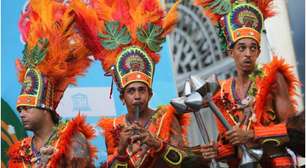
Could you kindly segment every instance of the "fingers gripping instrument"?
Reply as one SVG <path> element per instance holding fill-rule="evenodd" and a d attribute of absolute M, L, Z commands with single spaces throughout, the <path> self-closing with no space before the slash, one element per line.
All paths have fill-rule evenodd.
<path fill-rule="evenodd" d="M 211 109 L 214 114 L 220 121 L 227 130 L 231 130 L 233 128 L 232 127 L 224 117 L 219 109 L 212 100 L 213 95 L 217 93 L 217 92 L 220 88 L 219 83 L 215 75 L 213 75 L 206 80 L 202 82 L 199 78 L 195 78 L 194 81 L 197 82 L 197 86 L 200 86 L 195 90 L 197 91 L 187 96 L 175 99 L 171 104 L 175 107 L 177 107 L 179 111 L 187 110 L 198 111 L 198 110 L 207 106 Z M 252 152 L 248 149 L 246 145 L 239 145 L 240 150 L 241 148 L 242 154 L 242 158 L 240 164 L 240 168 L 255 168 L 261 156 L 261 152 Z"/>
<path fill-rule="evenodd" d="M 190 79 L 186 80 L 184 88 L 184 96 L 172 100 L 171 103 L 176 109 L 178 114 L 182 114 L 188 112 L 192 112 L 196 120 L 197 125 L 200 131 L 200 134 L 205 144 L 208 144 L 213 141 L 210 137 L 206 126 L 199 108 L 196 108 L 196 110 L 194 110 L 188 106 L 185 102 L 187 97 L 191 95 L 194 91 L 195 92 L 206 89 L 202 87 L 203 83 L 203 81 L 201 79 L 197 78 L 194 76 L 190 76 Z M 212 159 L 210 167 L 215 168 L 219 168 L 220 166 L 216 160 L 214 159 Z M 197 105 L 198 103 L 201 107 L 202 103 L 201 102 L 197 102 Z"/>

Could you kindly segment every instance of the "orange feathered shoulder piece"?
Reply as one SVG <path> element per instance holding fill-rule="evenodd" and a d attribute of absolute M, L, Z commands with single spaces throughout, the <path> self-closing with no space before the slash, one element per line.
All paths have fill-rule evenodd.
<path fill-rule="evenodd" d="M 300 84 L 300 83 L 298 79 L 294 74 L 292 70 L 292 66 L 288 64 L 286 64 L 284 59 L 281 59 L 274 56 L 271 63 L 267 64 L 264 65 L 263 69 L 264 73 L 264 77 L 258 77 L 258 79 L 256 79 L 256 84 L 258 89 L 258 93 L 256 95 L 255 100 L 256 98 L 255 106 L 256 118 L 260 121 L 262 115 L 267 101 L 267 96 L 270 92 L 271 86 L 276 80 L 277 73 L 281 73 L 285 78 L 287 82 L 288 86 L 288 90 L 291 104 L 294 106 L 294 112 L 298 111 L 297 110 L 297 103 L 294 97 L 294 96 L 299 95 L 296 93 L 296 89 Z"/>
<path fill-rule="evenodd" d="M 28 137 L 22 140 L 15 143 L 16 144 L 11 145 L 7 153 L 7 154 L 9 158 L 8 167 L 17 168 L 17 167 L 21 167 L 23 166 L 23 162 L 28 163 L 30 163 L 33 156 L 34 155 L 30 152 L 27 152 L 27 149 L 31 147 L 31 139 L 32 138 Z"/>
<path fill-rule="evenodd" d="M 71 120 L 59 127 L 58 134 L 58 140 L 54 141 L 54 146 L 57 150 L 57 151 L 48 162 L 48 168 L 56 168 L 61 159 L 68 153 L 70 153 L 70 145 L 72 142 L 73 135 L 77 133 L 82 133 L 88 141 L 95 137 L 95 132 L 92 126 L 85 123 L 85 117 L 78 115 L 77 117 Z M 23 165 L 32 165 L 32 159 L 35 157 L 31 149 L 31 143 L 32 137 L 28 137 L 20 141 L 19 141 L 10 147 L 8 153 L 9 159 L 10 157 L 9 163 L 9 167 L 15 168 L 16 167 L 23 167 Z M 95 147 L 89 144 L 89 148 L 90 162 L 93 166 L 93 159 L 96 158 L 96 153 L 97 151 Z"/>
<path fill-rule="evenodd" d="M 94 128 L 85 122 L 85 117 L 79 114 L 79 115 L 67 123 L 66 125 L 59 134 L 59 139 L 57 143 L 56 142 L 56 147 L 58 150 L 57 152 L 52 158 L 49 162 L 50 168 L 56 168 L 61 158 L 66 154 L 70 152 L 70 146 L 67 144 L 70 144 L 74 134 L 77 133 L 82 133 L 88 141 L 94 138 L 95 136 L 95 132 Z M 97 149 L 93 146 L 89 144 L 89 149 L 90 161 L 94 166 L 93 161 L 93 159 L 97 157 L 96 156 Z"/>
<path fill-rule="evenodd" d="M 173 123 L 175 119 L 177 119 L 181 128 L 182 137 L 185 144 L 187 144 L 187 133 L 190 120 L 190 114 L 176 115 L 174 107 L 173 107 L 170 105 L 163 105 L 165 106 L 160 106 L 156 111 L 155 116 L 154 114 L 153 119 L 155 127 L 153 130 L 157 136 L 161 138 L 165 141 L 169 141 L 171 136 L 171 133 L 176 132 L 178 131 L 174 130 L 178 128 L 172 128 L 172 123 Z"/>
<path fill-rule="evenodd" d="M 107 144 L 107 153 L 110 154 L 114 153 L 115 151 L 115 149 L 118 143 L 119 137 L 119 133 L 121 126 L 125 125 L 125 115 L 123 115 L 117 118 L 103 118 L 99 121 L 97 125 L 103 129 L 103 133 L 105 137 L 105 141 Z"/>

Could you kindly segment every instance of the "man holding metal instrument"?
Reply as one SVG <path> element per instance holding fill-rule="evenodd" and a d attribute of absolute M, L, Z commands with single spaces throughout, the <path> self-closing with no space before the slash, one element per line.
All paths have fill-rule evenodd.
<path fill-rule="evenodd" d="M 166 15 L 160 4 L 160 0 L 129 0 L 125 1 L 119 0 L 107 1 L 93 0 L 90 6 L 73 1 L 72 5 L 77 14 L 77 21 L 80 32 L 84 34 L 84 38 L 96 59 L 100 60 L 104 70 L 112 77 L 118 88 L 122 102 L 127 108 L 128 114 L 114 118 L 102 118 L 98 125 L 103 129 L 104 133 L 108 156 L 107 160 L 101 167 L 159 167 L 163 168 L 170 167 L 181 167 L 186 154 L 183 148 L 186 141 L 187 129 L 189 119 L 188 115 L 178 115 L 173 107 L 169 105 L 160 107 L 156 110 L 149 108 L 148 104 L 152 96 L 152 84 L 155 65 L 159 59 L 158 51 L 161 49 L 161 45 L 164 41 L 166 36 L 174 26 L 177 19 L 176 9 L 179 2 L 178 1 Z M 208 159 L 216 156 L 216 152 L 205 157 Z M 212 145 L 206 145 L 202 150 L 213 148 Z"/>
<path fill-rule="evenodd" d="M 235 1 L 211 1 L 197 0 L 197 4 L 203 7 L 205 11 L 216 22 L 219 29 L 219 35 L 229 56 L 233 58 L 236 64 L 237 76 L 224 81 L 220 82 L 221 89 L 214 95 L 213 99 L 218 108 L 214 108 L 215 115 L 220 108 L 222 115 L 217 116 L 218 120 L 219 136 L 218 140 L 219 144 L 218 155 L 218 159 L 224 159 L 232 167 L 244 167 L 239 163 L 239 159 L 242 159 L 244 154 L 249 154 L 249 159 L 254 159 L 261 164 L 262 167 L 294 167 L 293 162 L 284 145 L 288 141 L 288 137 L 286 125 L 286 120 L 295 114 L 296 110 L 296 103 L 293 98 L 298 81 L 289 67 L 284 61 L 276 57 L 274 57 L 271 63 L 267 64 L 262 67 L 256 66 L 256 61 L 260 53 L 260 40 L 264 19 L 274 15 L 270 8 L 273 0 Z M 252 152 L 252 148 L 262 149 L 263 153 L 262 158 Z M 256 167 L 255 163 L 252 167 Z"/>

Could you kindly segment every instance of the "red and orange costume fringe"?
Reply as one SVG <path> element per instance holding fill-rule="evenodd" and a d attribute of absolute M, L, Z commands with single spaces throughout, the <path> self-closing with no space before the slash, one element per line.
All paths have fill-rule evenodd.
<path fill-rule="evenodd" d="M 254 112 L 257 119 L 252 119 L 249 127 L 254 130 L 255 139 L 260 140 L 277 138 L 288 137 L 286 123 L 278 123 L 275 116 L 275 112 L 272 114 L 273 111 L 267 111 L 266 104 L 268 98 L 268 94 L 270 94 L 272 85 L 276 81 L 276 77 L 277 73 L 281 73 L 285 78 L 288 85 L 288 89 L 290 97 L 291 104 L 294 105 L 295 113 L 297 104 L 295 98 L 293 97 L 297 95 L 295 88 L 300 84 L 298 80 L 293 73 L 290 66 L 284 62 L 285 61 L 274 56 L 272 62 L 263 66 L 263 77 L 259 76 L 256 77 L 255 82 L 257 90 L 258 91 L 255 97 Z M 225 99 L 229 101 L 233 105 L 237 103 L 233 95 L 232 86 L 233 79 L 232 78 L 221 82 L 221 90 L 214 98 L 216 103 L 222 112 L 224 116 L 231 125 L 236 125 L 235 121 L 232 117 L 236 114 L 238 115 L 242 112 L 240 111 L 229 112 L 229 110 L 224 104 Z M 233 146 L 229 145 L 225 145 L 221 143 L 220 145 L 219 152 L 220 158 L 226 157 L 234 154 L 234 150 Z M 220 135 L 224 134 L 226 130 L 221 123 L 217 119 L 217 123 Z M 282 159 L 288 164 L 291 160 L 287 157 Z M 295 114 L 293 113 L 284 117 L 292 116 Z M 237 164 L 235 160 L 232 164 Z M 275 159 L 281 160 L 279 157 Z"/>
<path fill-rule="evenodd" d="M 59 163 L 60 163 L 66 154 L 71 152 L 70 149 L 70 145 L 72 142 L 74 134 L 81 133 L 84 135 L 87 140 L 92 140 L 95 136 L 95 132 L 93 128 L 89 125 L 85 123 L 85 117 L 79 115 L 68 122 L 63 124 L 56 128 L 57 130 L 57 135 L 58 139 L 54 139 L 50 145 L 55 147 L 56 151 L 50 159 L 47 166 L 49 168 L 57 168 Z M 20 141 L 19 141 L 11 146 L 8 152 L 9 159 L 8 167 L 16 168 L 20 168 L 24 167 L 33 166 L 32 161 L 34 157 L 33 153 L 31 149 L 31 145 L 32 137 L 28 137 Z M 93 168 L 93 160 L 96 156 L 96 152 L 97 152 L 95 147 L 89 144 L 89 148 L 90 162 Z"/>
<path fill-rule="evenodd" d="M 170 143 L 171 136 L 183 136 L 183 142 L 187 145 L 187 130 L 189 125 L 190 117 L 188 114 L 186 115 L 177 116 L 175 113 L 175 109 L 170 105 L 165 105 L 167 106 L 162 106 L 157 109 L 155 114 L 152 117 L 152 121 L 147 127 L 150 132 L 151 133 L 166 143 Z M 97 126 L 101 127 L 104 131 L 105 141 L 107 145 L 108 160 L 105 164 L 105 167 L 108 167 L 118 155 L 117 146 L 118 148 L 118 133 L 115 131 L 118 127 L 127 125 L 125 115 L 123 115 L 117 118 L 105 118 L 101 119 Z M 178 120 L 181 127 L 181 135 L 178 135 L 178 128 L 172 126 L 174 120 Z M 155 160 L 152 158 L 147 158 L 143 165 L 140 167 L 145 167 L 152 163 Z M 132 165 L 131 157 L 128 165 Z"/>

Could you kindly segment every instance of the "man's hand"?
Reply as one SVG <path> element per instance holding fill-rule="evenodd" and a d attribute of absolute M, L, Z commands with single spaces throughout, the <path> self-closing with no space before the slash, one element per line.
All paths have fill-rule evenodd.
<path fill-rule="evenodd" d="M 161 144 L 159 139 L 153 136 L 148 130 L 143 128 L 138 125 L 134 125 L 133 129 L 136 130 L 137 134 L 132 135 L 130 138 L 132 143 L 139 141 L 143 144 L 145 144 L 152 148 L 157 149 L 159 148 Z"/>
<path fill-rule="evenodd" d="M 131 137 L 133 133 L 133 125 L 130 126 L 126 127 L 125 127 L 120 131 L 119 138 L 118 151 L 119 155 L 125 155 L 126 153 L 126 149 L 131 142 L 130 136 Z"/>
<path fill-rule="evenodd" d="M 203 155 L 202 156 L 204 160 L 209 160 L 214 159 L 216 158 L 218 154 L 218 150 L 217 145 L 216 143 L 211 143 L 209 144 L 205 144 L 201 145 L 198 149 L 198 147 L 194 149 L 192 149 L 192 152 L 199 155 Z"/>
<path fill-rule="evenodd" d="M 237 126 L 234 126 L 232 130 L 228 131 L 225 133 L 225 137 L 232 145 L 245 144 L 251 141 L 254 137 L 254 132 L 251 130 L 246 130 L 246 128 L 241 128 Z"/>

